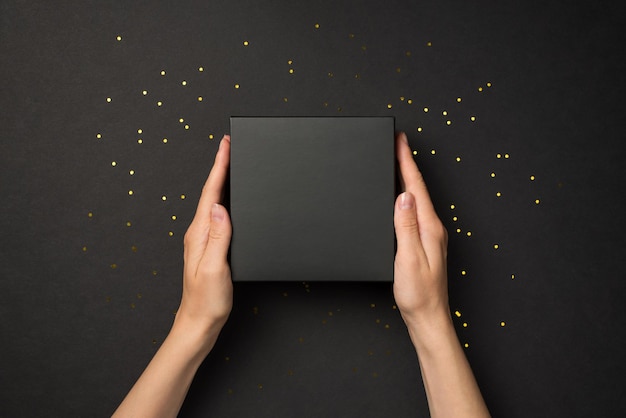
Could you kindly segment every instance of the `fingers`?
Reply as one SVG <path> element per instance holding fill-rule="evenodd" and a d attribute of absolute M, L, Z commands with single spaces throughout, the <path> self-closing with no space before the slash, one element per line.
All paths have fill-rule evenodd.
<path fill-rule="evenodd" d="M 438 265 L 445 261 L 447 248 L 446 231 L 436 213 L 423 178 L 415 162 L 405 134 L 401 132 L 396 139 L 396 152 L 400 170 L 401 184 L 405 192 L 398 197 L 394 219 L 398 244 L 398 255 L 415 250 L 420 257 L 430 265 Z"/>
<path fill-rule="evenodd" d="M 225 135 L 221 141 L 216 155 L 214 164 L 203 188 L 202 192 L 193 222 L 203 225 L 208 225 L 210 221 L 211 208 L 213 204 L 221 202 L 224 186 L 228 173 L 228 169 L 230 161 L 230 135 Z"/>
<path fill-rule="evenodd" d="M 401 132 L 396 136 L 396 153 L 400 170 L 400 178 L 403 190 L 411 192 L 415 198 L 418 218 L 420 221 L 431 221 L 438 218 L 435 211 L 426 186 L 421 173 L 418 168 L 415 162 L 405 133 Z"/>

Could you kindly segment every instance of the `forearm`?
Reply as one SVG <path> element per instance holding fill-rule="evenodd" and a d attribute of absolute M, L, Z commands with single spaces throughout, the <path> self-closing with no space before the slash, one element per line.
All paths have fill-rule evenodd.
<path fill-rule="evenodd" d="M 432 417 L 486 417 L 490 416 L 468 362 L 459 342 L 450 317 L 446 314 L 442 314 L 437 319 L 433 320 L 412 323 L 407 321 L 410 337 L 417 351 L 430 411 Z"/>
<path fill-rule="evenodd" d="M 113 417 L 176 417 L 187 393 L 196 371 L 215 343 L 220 330 L 221 326 L 210 327 L 206 335 L 200 335 L 197 330 L 180 323 L 174 325 L 172 329 L 150 363 L 117 410 Z"/>

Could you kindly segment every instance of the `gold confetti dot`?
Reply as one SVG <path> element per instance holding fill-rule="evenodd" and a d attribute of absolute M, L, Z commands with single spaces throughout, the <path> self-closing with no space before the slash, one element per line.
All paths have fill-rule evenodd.
<path fill-rule="evenodd" d="M 436 150 L 434 149 L 432 149 L 431 152 L 432 155 L 435 155 L 436 154 Z"/>
<path fill-rule="evenodd" d="M 146 96 L 148 93 L 148 91 L 147 90 L 143 90 L 142 93 L 142 95 Z"/>
<path fill-rule="evenodd" d="M 356 73 L 354 77 L 356 78 L 354 79 L 360 79 L 360 74 L 358 73 Z"/>
<path fill-rule="evenodd" d="M 387 108 L 390 109 L 392 108 L 392 104 L 387 104 Z"/>
<path fill-rule="evenodd" d="M 112 161 L 111 164 L 114 168 L 117 164 L 116 161 Z"/>
<path fill-rule="evenodd" d="M 93 217 L 93 213 L 92 212 L 88 212 L 88 217 L 91 218 Z"/>
<path fill-rule="evenodd" d="M 472 122 L 476 121 L 476 117 L 475 116 L 471 116 L 470 119 Z"/>
<path fill-rule="evenodd" d="M 429 43 L 428 41 L 426 45 L 429 47 L 433 46 L 432 45 L 432 42 L 429 41 Z"/>
<path fill-rule="evenodd" d="M 126 221 L 126 226 L 129 227 L 131 226 L 131 222 L 129 220 L 127 223 Z"/>
<path fill-rule="evenodd" d="M 449 120 L 447 120 L 446 123 L 447 125 L 451 125 L 452 122 Z"/>
<path fill-rule="evenodd" d="M 143 130 L 142 132 L 142 129 L 138 129 L 137 132 L 138 134 L 142 134 Z"/>
<path fill-rule="evenodd" d="M 493 248 L 497 250 L 499 247 L 499 245 L 498 244 L 494 244 L 493 247 Z"/>
<path fill-rule="evenodd" d="M 129 195 L 133 195 L 134 194 L 133 190 L 129 190 L 128 193 Z"/>
<path fill-rule="evenodd" d="M 424 107 L 423 110 L 426 114 L 429 110 L 429 108 L 428 107 Z"/>
<path fill-rule="evenodd" d="M 515 274 L 511 274 L 511 278 L 512 280 L 515 279 Z"/>
<path fill-rule="evenodd" d="M 456 157 L 456 161 L 459 162 L 461 161 L 461 158 L 460 157 Z"/>
<path fill-rule="evenodd" d="M 407 102 L 410 106 L 413 102 L 412 99 L 408 99 Z"/>
<path fill-rule="evenodd" d="M 473 232 L 469 231 L 465 234 L 469 237 L 473 234 L 471 233 Z"/>
<path fill-rule="evenodd" d="M 496 156 L 499 160 L 502 156 L 499 152 Z"/>
<path fill-rule="evenodd" d="M 111 97 L 107 97 L 106 100 L 106 101 L 110 103 L 112 101 Z"/>
<path fill-rule="evenodd" d="M 461 325 L 465 328 L 469 327 L 468 326 L 468 324 L 469 323 L 465 322 Z"/>
<path fill-rule="evenodd" d="M 387 329 L 391 328 L 390 327 L 390 325 L 389 324 L 385 324 L 384 328 L 385 327 Z"/>
<path fill-rule="evenodd" d="M 153 276 L 157 276 L 158 273 L 157 270 L 153 270 L 152 273 Z"/>
<path fill-rule="evenodd" d="M 177 219 L 176 215 L 172 215 L 171 218 L 172 220 L 176 220 Z"/>
<path fill-rule="evenodd" d="M 136 141 L 140 144 L 144 143 L 142 142 L 144 141 L 140 138 Z"/>
<path fill-rule="evenodd" d="M 533 175 L 531 175 L 530 178 L 531 181 L 534 181 L 535 180 L 535 176 Z"/>
<path fill-rule="evenodd" d="M 461 97 L 457 97 L 457 100 L 456 98 L 457 103 L 459 103 L 463 100 L 462 99 Z"/>
<path fill-rule="evenodd" d="M 491 87 L 492 86 L 491 82 L 487 82 L 486 85 L 487 87 Z"/>
<path fill-rule="evenodd" d="M 169 230 L 168 234 L 171 238 L 174 234 L 174 232 L 170 231 Z"/>
<path fill-rule="evenodd" d="M 188 130 L 190 127 L 187 123 L 184 127 L 185 130 Z"/>
<path fill-rule="evenodd" d="M 417 155 L 418 153 L 417 149 L 416 151 L 415 149 L 413 152 L 413 155 Z"/>
<path fill-rule="evenodd" d="M 458 220 L 458 217 L 455 216 L 451 219 L 455 222 Z"/>
<path fill-rule="evenodd" d="M 288 102 L 288 98 L 287 97 L 283 97 L 283 100 L 285 103 Z"/>
<path fill-rule="evenodd" d="M 460 233 L 461 231 L 460 227 L 459 229 L 458 227 L 456 230 L 457 233 Z"/>
<path fill-rule="evenodd" d="M 465 348 L 469 348 L 469 344 L 467 343 L 465 343 L 464 346 Z"/>
<path fill-rule="evenodd" d="M 460 317 L 462 316 L 460 312 L 460 311 L 457 310 L 454 312 L 455 316 Z"/>
<path fill-rule="evenodd" d="M 209 134 L 208 137 L 210 140 L 214 139 L 214 135 L 213 134 Z"/>
<path fill-rule="evenodd" d="M 370 308 L 375 308 L 376 304 L 375 306 L 375 303 L 371 303 L 370 306 Z"/>
<path fill-rule="evenodd" d="M 505 154 L 504 157 L 506 159 L 508 159 L 510 157 L 509 154 Z"/>
<path fill-rule="evenodd" d="M 183 80 L 181 83 L 181 85 L 186 86 L 187 85 L 187 81 Z"/>
<path fill-rule="evenodd" d="M 204 68 L 203 67 L 199 67 L 198 70 L 199 72 L 203 72 L 204 70 Z"/>
<path fill-rule="evenodd" d="M 294 69 L 292 68 L 290 68 L 289 71 L 290 74 L 293 74 L 294 73 Z"/>
<path fill-rule="evenodd" d="M 333 78 L 334 76 L 335 75 L 331 72 L 328 72 L 327 74 L 329 78 Z"/>
<path fill-rule="evenodd" d="M 166 71 L 164 70 L 163 69 L 160 73 L 161 76 L 165 76 L 166 75 Z"/>
<path fill-rule="evenodd" d="M 183 200 L 187 197 L 183 194 L 181 194 L 180 197 L 181 200 Z"/>
<path fill-rule="evenodd" d="M 443 112 L 442 110 L 442 115 L 445 116 L 447 116 L 448 112 L 444 110 Z"/>
<path fill-rule="evenodd" d="M 493 178 L 497 176 L 496 175 L 495 172 L 493 172 L 489 175 Z"/>
<path fill-rule="evenodd" d="M 422 127 L 418 127 L 417 130 L 418 132 L 422 132 L 423 128 L 422 130 Z"/>
<path fill-rule="evenodd" d="M 451 204 L 450 207 L 451 210 L 454 210 L 455 209 L 455 205 L 453 204 Z"/>
<path fill-rule="evenodd" d="M 461 273 L 461 275 L 465 276 L 467 273 L 465 270 L 462 270 Z"/>
<path fill-rule="evenodd" d="M 103 136 L 99 133 L 97 133 L 96 136 L 97 139 L 101 139 L 102 137 Z"/>
<path fill-rule="evenodd" d="M 117 268 L 117 264 L 114 263 L 110 265 L 111 270 L 112 269 L 116 269 Z"/>
<path fill-rule="evenodd" d="M 501 327 L 504 327 L 506 324 L 503 320 L 500 324 Z"/>
<path fill-rule="evenodd" d="M 293 62 L 293 60 L 288 60 L 287 62 L 290 66 Z"/>
<path fill-rule="evenodd" d="M 165 144 L 169 141 L 168 140 L 167 138 L 163 138 L 162 142 Z"/>
<path fill-rule="evenodd" d="M 243 45 L 246 46 L 250 45 L 249 44 L 249 42 L 247 41 L 243 41 Z"/>
<path fill-rule="evenodd" d="M 161 197 L 162 201 L 166 201 L 167 199 L 168 198 L 164 195 Z"/>
<path fill-rule="evenodd" d="M 319 23 L 315 23 L 314 27 L 316 28 L 314 29 L 319 29 L 320 28 L 320 24 Z"/>
<path fill-rule="evenodd" d="M 403 101 L 405 100 L 405 97 L 404 96 L 400 96 L 400 100 Z"/>
<path fill-rule="evenodd" d="M 540 202 L 539 198 L 538 200 L 537 198 L 535 201 L 535 205 L 536 203 L 538 205 Z"/>
<path fill-rule="evenodd" d="M 203 97 L 202 96 L 198 96 L 197 100 L 200 102 L 203 101 Z"/>
<path fill-rule="evenodd" d="M 121 41 L 122 40 L 122 36 L 118 35 L 116 38 L 117 41 Z"/>
<path fill-rule="evenodd" d="M 483 88 L 482 87 L 478 87 L 478 91 L 481 92 L 483 91 Z"/>
<path fill-rule="evenodd" d="M 179 123 L 183 123 L 184 121 L 184 119 L 183 118 L 179 118 Z"/>
<path fill-rule="evenodd" d="M 401 72 L 401 68 L 399 67 L 397 67 L 396 70 L 397 73 L 400 73 Z"/>
<path fill-rule="evenodd" d="M 160 107 L 161 107 L 163 103 L 161 101 L 157 101 L 157 106 Z"/>
<path fill-rule="evenodd" d="M 501 197 L 501 192 L 496 192 L 496 196 L 499 197 Z"/>
<path fill-rule="evenodd" d="M 82 249 L 83 252 L 86 252 L 87 251 L 87 247 L 85 246 L 83 246 Z"/>
<path fill-rule="evenodd" d="M 131 251 L 135 253 L 136 253 L 138 248 L 137 247 L 133 245 L 132 247 L 131 245 Z"/>
<path fill-rule="evenodd" d="M 239 84 L 235 84 L 234 87 L 235 89 L 239 89 L 240 87 L 240 85 Z"/>

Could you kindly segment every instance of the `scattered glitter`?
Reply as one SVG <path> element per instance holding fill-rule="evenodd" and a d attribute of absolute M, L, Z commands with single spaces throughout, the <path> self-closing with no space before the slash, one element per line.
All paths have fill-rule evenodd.
<path fill-rule="evenodd" d="M 430 42 L 427 42 L 427 46 L 430 47 L 432 46 L 432 42 L 428 41 Z"/>
<path fill-rule="evenodd" d="M 292 68 L 290 68 L 289 71 L 290 74 L 293 74 L 294 73 L 294 69 Z"/>
<path fill-rule="evenodd" d="M 428 107 L 424 107 L 423 110 L 426 114 L 429 110 L 429 108 Z"/>
<path fill-rule="evenodd" d="M 410 106 L 413 102 L 412 99 L 408 99 L 407 102 Z"/>
<path fill-rule="evenodd" d="M 493 247 L 493 248 L 497 250 L 499 247 L 499 245 L 498 244 L 494 244 Z"/>
<path fill-rule="evenodd" d="M 162 106 L 162 102 L 160 101 L 158 101 L 157 104 L 158 107 Z"/>
<path fill-rule="evenodd" d="M 450 207 L 451 210 L 454 210 L 455 209 L 455 205 L 453 204 L 451 204 Z"/>
<path fill-rule="evenodd" d="M 208 137 L 210 140 L 214 139 L 214 135 L 213 134 L 209 134 Z"/>
<path fill-rule="evenodd" d="M 246 46 L 250 45 L 249 44 L 249 42 L 247 41 L 243 41 L 243 45 Z"/>
<path fill-rule="evenodd" d="M 458 221 L 458 217 L 455 216 L 452 218 L 453 222 L 454 222 Z"/>
<path fill-rule="evenodd" d="M 111 164 L 114 168 L 117 164 L 116 161 L 112 161 Z"/>
<path fill-rule="evenodd" d="M 335 75 L 331 72 L 328 72 L 327 74 L 329 78 L 333 78 L 334 76 Z"/>
<path fill-rule="evenodd" d="M 452 122 L 449 120 L 447 120 L 446 123 L 448 126 L 451 125 Z"/>
<path fill-rule="evenodd" d="M 469 344 L 467 343 L 465 343 L 464 346 L 465 348 L 469 348 Z"/>
<path fill-rule="evenodd" d="M 456 157 L 456 161 L 459 162 L 461 161 L 461 158 L 460 157 Z"/>
<path fill-rule="evenodd" d="M 469 323 L 465 322 L 461 325 L 465 328 L 469 327 L 468 326 L 468 324 Z"/>
<path fill-rule="evenodd" d="M 168 198 L 164 195 L 160 198 L 164 201 L 168 200 L 166 199 Z"/>
<path fill-rule="evenodd" d="M 240 85 L 239 84 L 235 84 L 234 87 L 235 89 L 239 89 L 240 87 Z"/>
<path fill-rule="evenodd" d="M 483 88 L 482 87 L 478 87 L 478 91 L 481 92 L 483 91 Z"/>
<path fill-rule="evenodd" d="M 160 73 L 161 76 L 165 76 L 166 75 L 166 71 L 164 70 L 163 69 Z"/>
<path fill-rule="evenodd" d="M 387 104 L 387 108 L 390 109 L 392 108 L 392 104 Z"/>
<path fill-rule="evenodd" d="M 499 160 L 502 156 L 499 152 L 496 156 Z"/>
<path fill-rule="evenodd" d="M 148 93 L 148 91 L 147 90 L 143 90 L 142 93 L 145 97 Z"/>
<path fill-rule="evenodd" d="M 436 150 L 434 149 L 432 149 L 431 152 L 432 155 L 435 155 L 436 154 Z"/>
<path fill-rule="evenodd" d="M 88 217 L 91 218 L 93 217 L 93 213 L 92 212 L 88 212 Z"/>
<path fill-rule="evenodd" d="M 512 280 L 515 279 L 515 274 L 511 274 L 511 278 Z"/>
<path fill-rule="evenodd" d="M 503 320 L 500 324 L 501 327 L 504 327 L 506 324 Z"/>
<path fill-rule="evenodd" d="M 188 85 L 186 84 L 188 83 L 184 80 L 180 83 L 184 86 Z"/>
<path fill-rule="evenodd" d="M 82 249 L 83 252 L 86 252 L 87 251 L 87 247 L 85 246 L 83 246 Z"/>
<path fill-rule="evenodd" d="M 492 86 L 491 82 L 487 82 L 486 85 L 487 87 L 491 87 Z"/>
<path fill-rule="evenodd" d="M 127 223 L 126 221 L 126 226 L 129 227 L 132 225 L 130 221 L 128 221 Z"/>
<path fill-rule="evenodd" d="M 288 102 L 288 98 L 287 97 L 283 97 L 283 101 L 286 102 Z"/>
<path fill-rule="evenodd" d="M 138 129 L 137 132 L 138 134 L 142 134 L 143 130 L 142 132 L 142 129 Z"/>
<path fill-rule="evenodd" d="M 457 310 L 454 312 L 455 316 L 460 317 L 462 316 L 460 312 L 460 311 Z"/>
<path fill-rule="evenodd" d="M 476 122 L 476 117 L 475 116 L 471 116 L 470 119 L 470 121 L 474 122 L 475 120 Z"/>
<path fill-rule="evenodd" d="M 505 154 L 504 157 L 506 159 L 508 159 L 510 157 L 509 154 Z"/>
<path fill-rule="evenodd" d="M 460 227 L 459 229 L 458 227 L 456 230 L 457 233 L 460 233 L 461 231 Z"/>
<path fill-rule="evenodd" d="M 320 28 L 320 24 L 319 23 L 315 23 L 314 27 L 316 28 L 314 29 L 319 29 Z"/>
<path fill-rule="evenodd" d="M 533 175 L 531 175 L 530 178 L 531 181 L 534 181 L 535 180 L 535 176 Z"/>
<path fill-rule="evenodd" d="M 413 152 L 413 155 L 417 155 L 418 153 L 417 149 L 416 151 L 415 149 Z"/>
<path fill-rule="evenodd" d="M 535 205 L 536 203 L 538 205 L 540 202 L 539 198 L 538 200 L 537 198 L 535 201 Z"/>
<path fill-rule="evenodd" d="M 110 265 L 111 270 L 112 269 L 116 269 L 117 268 L 117 264 L 114 263 Z"/>
<path fill-rule="evenodd" d="M 183 194 L 181 194 L 180 197 L 181 200 L 183 200 L 187 197 Z"/>
<path fill-rule="evenodd" d="M 422 130 L 422 127 L 418 127 L 417 130 L 418 132 L 422 132 L 423 128 Z"/>
<path fill-rule="evenodd" d="M 185 125 L 184 128 L 185 129 L 187 130 L 191 127 L 189 125 Z"/>
<path fill-rule="evenodd" d="M 447 114 L 448 114 L 446 110 L 445 109 L 442 113 L 443 116 L 447 116 Z"/>
<path fill-rule="evenodd" d="M 293 60 L 288 60 L 287 62 L 290 66 L 293 62 Z"/>
<path fill-rule="evenodd" d="M 169 141 L 168 140 L 167 138 L 163 138 L 162 142 L 165 144 Z"/>
<path fill-rule="evenodd" d="M 109 104 L 112 100 L 111 97 L 107 97 L 106 100 Z"/>
<path fill-rule="evenodd" d="M 184 121 L 183 117 L 182 119 L 181 117 L 179 120 L 179 123 L 183 123 Z"/>
<path fill-rule="evenodd" d="M 128 194 L 132 196 L 134 194 L 133 190 L 129 190 L 128 193 Z"/>
<path fill-rule="evenodd" d="M 457 100 L 456 98 L 457 103 L 459 103 L 463 100 L 462 99 L 461 97 L 457 97 Z"/>
<path fill-rule="evenodd" d="M 171 238 L 174 234 L 174 232 L 170 231 L 169 230 L 168 234 Z"/>
<path fill-rule="evenodd" d="M 496 175 L 495 172 L 493 172 L 489 175 L 493 178 L 497 176 Z"/>
<path fill-rule="evenodd" d="M 136 141 L 140 144 L 144 143 L 143 142 L 141 138 L 140 138 Z"/>
<path fill-rule="evenodd" d="M 496 192 L 496 196 L 499 197 L 501 197 L 501 192 Z"/>
<path fill-rule="evenodd" d="M 177 219 L 176 215 L 172 215 L 171 218 L 172 220 L 176 220 Z"/>
<path fill-rule="evenodd" d="M 465 276 L 467 274 L 465 270 L 462 270 L 461 273 L 461 275 Z"/>
<path fill-rule="evenodd" d="M 97 139 L 101 139 L 102 137 L 102 136 L 99 132 L 96 136 Z"/>
<path fill-rule="evenodd" d="M 122 40 L 122 36 L 118 35 L 116 38 L 117 41 L 121 41 Z"/>
<path fill-rule="evenodd" d="M 469 231 L 465 234 L 469 237 L 473 234 L 471 233 L 473 232 Z"/>
<path fill-rule="evenodd" d="M 130 171 L 129 169 L 129 175 L 131 175 L 131 176 L 135 174 L 135 171 L 131 169 Z"/>
<path fill-rule="evenodd" d="M 203 72 L 204 70 L 204 68 L 203 67 L 199 67 L 198 70 L 199 72 Z"/>
<path fill-rule="evenodd" d="M 197 100 L 200 102 L 204 99 L 203 98 L 202 96 L 198 96 Z"/>

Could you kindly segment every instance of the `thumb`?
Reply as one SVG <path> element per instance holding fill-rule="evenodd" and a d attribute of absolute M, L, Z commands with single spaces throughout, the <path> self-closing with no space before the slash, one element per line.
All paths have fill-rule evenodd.
<path fill-rule="evenodd" d="M 221 260 L 226 261 L 227 255 L 232 233 L 232 228 L 229 216 L 225 208 L 221 205 L 217 203 L 214 203 L 211 208 L 211 215 L 209 231 L 209 239 L 206 247 L 205 254 L 208 260 Z"/>
<path fill-rule="evenodd" d="M 414 196 L 409 192 L 404 192 L 397 197 L 394 213 L 394 223 L 399 254 L 414 254 L 417 252 L 425 255 L 421 242 L 420 237 L 417 216 L 416 205 Z"/>

